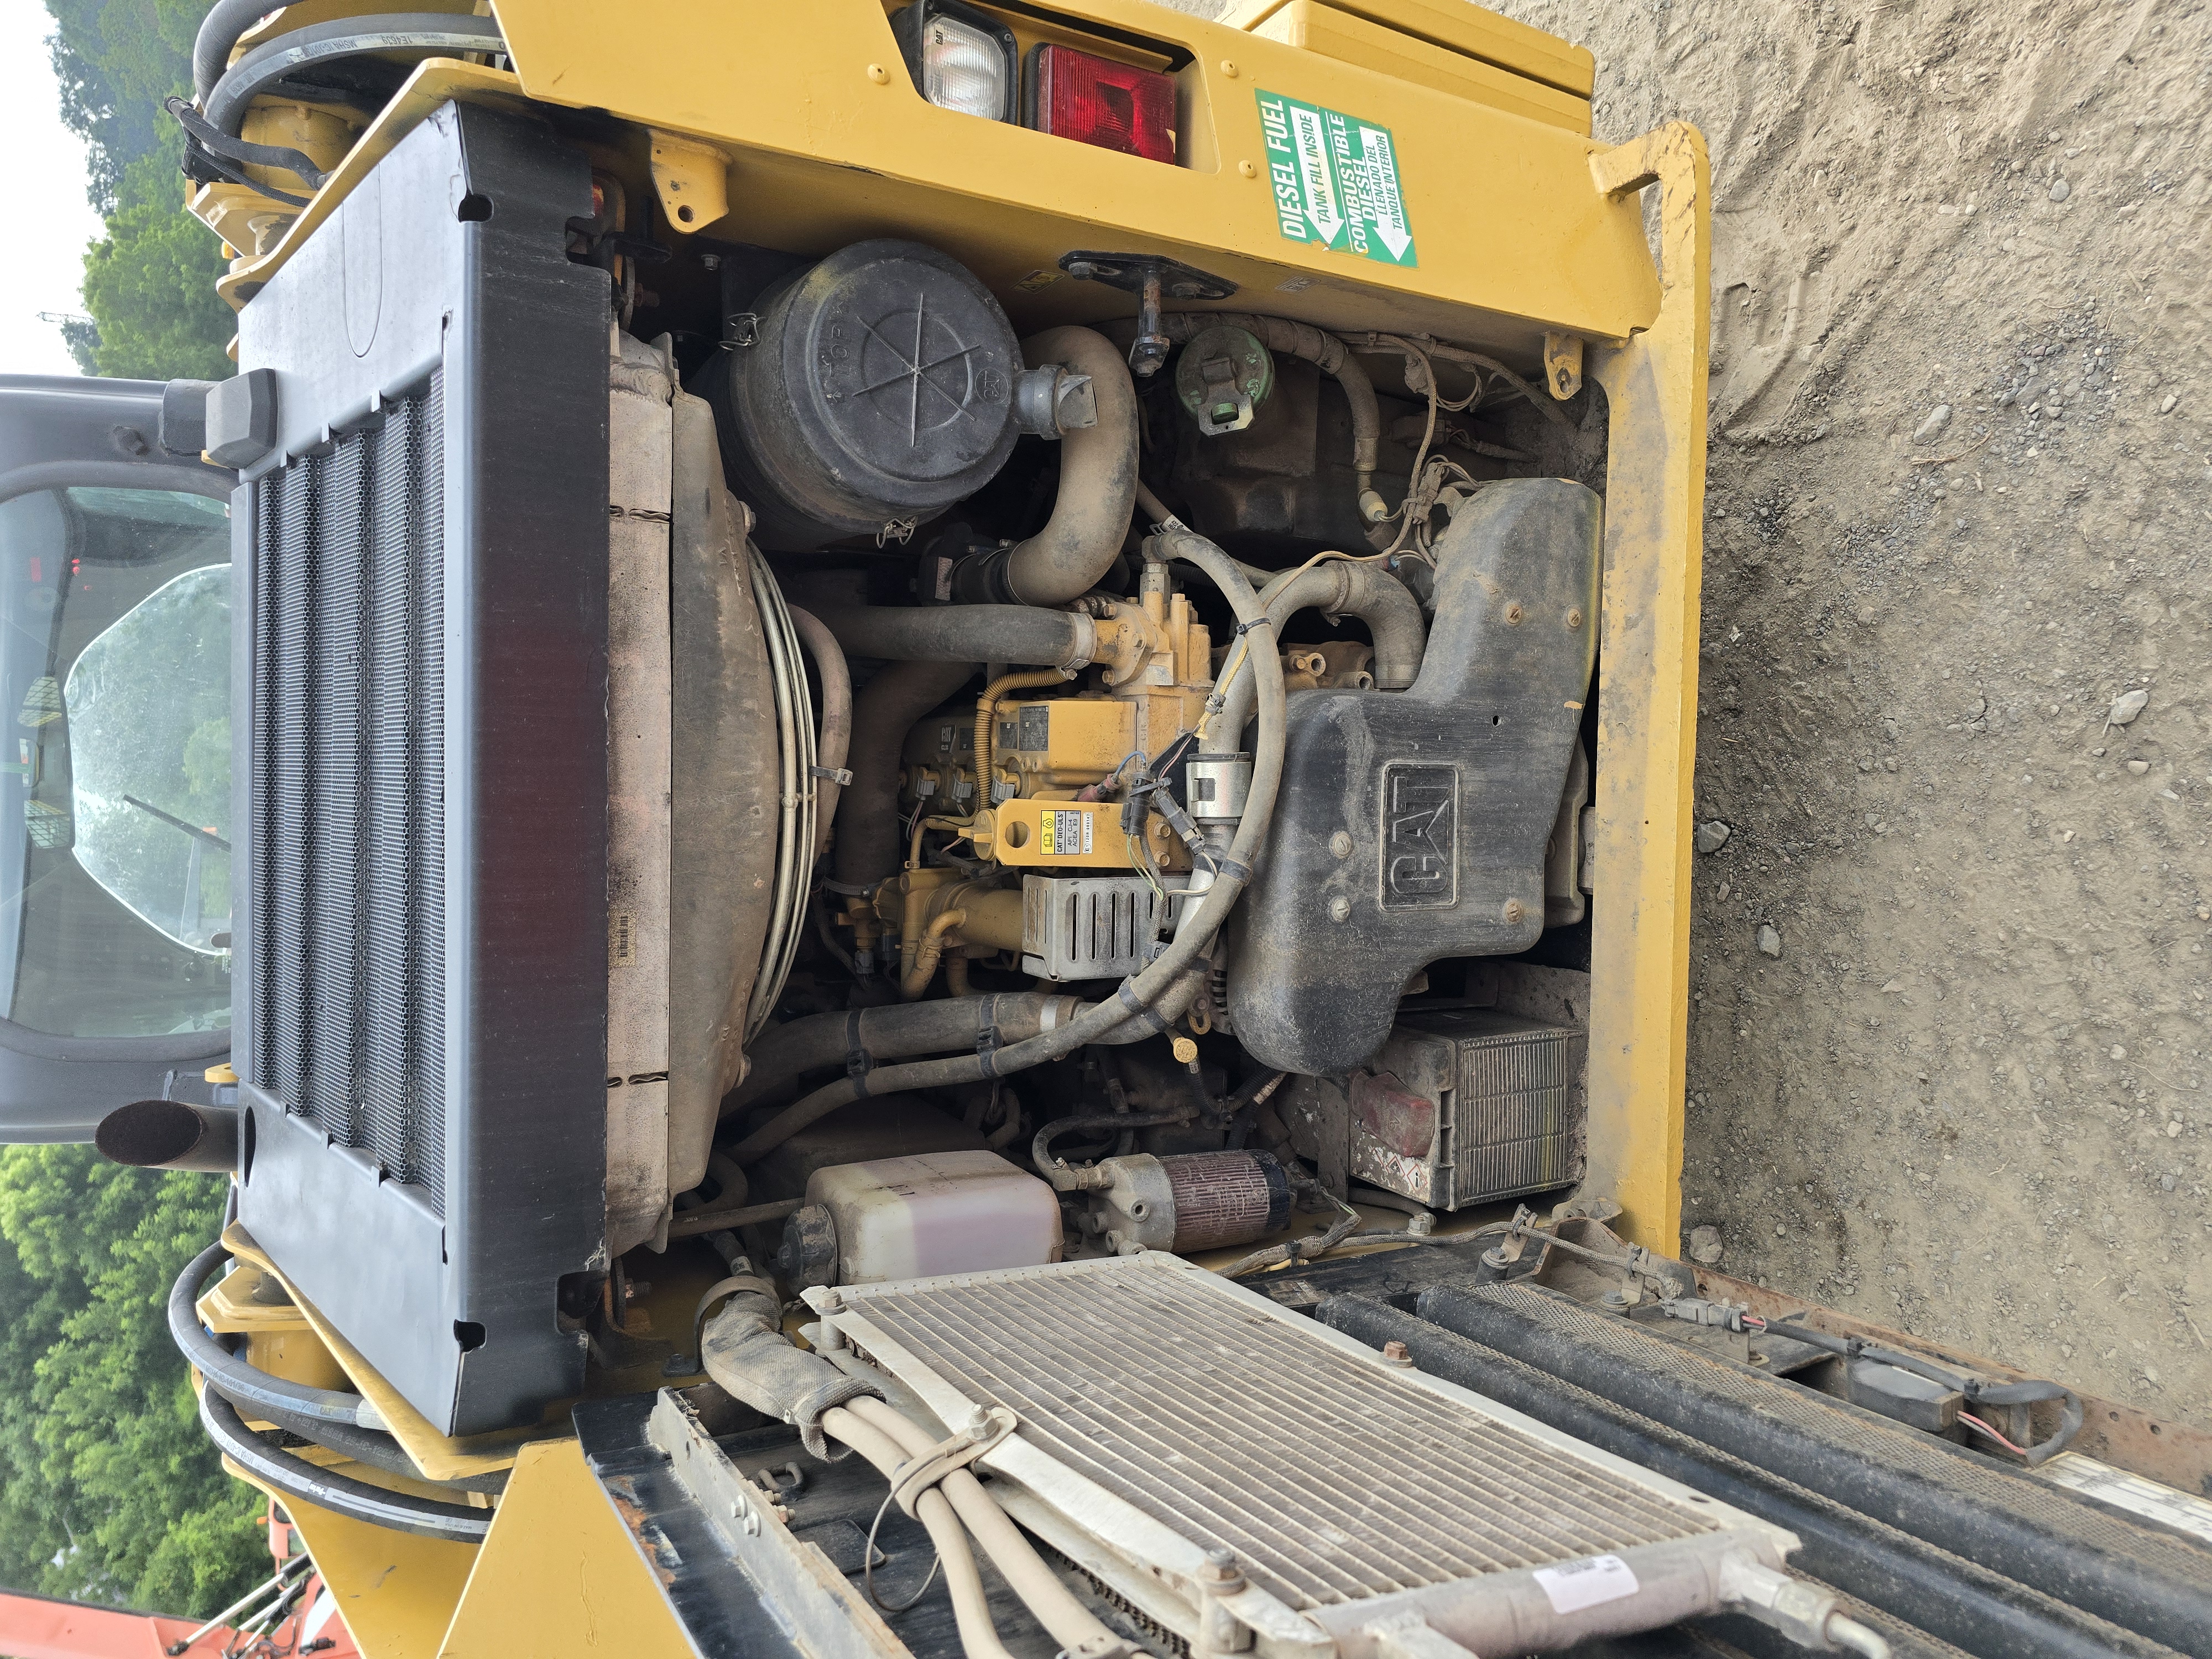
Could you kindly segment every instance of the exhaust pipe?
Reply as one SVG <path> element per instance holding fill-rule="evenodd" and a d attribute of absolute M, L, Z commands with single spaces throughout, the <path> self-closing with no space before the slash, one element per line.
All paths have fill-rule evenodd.
<path fill-rule="evenodd" d="M 239 1168 L 242 1112 L 235 1109 L 198 1105 L 168 1099 L 149 1099 L 130 1103 L 107 1114 L 94 1130 L 96 1150 L 112 1161 L 128 1166 L 228 1174 Z"/>

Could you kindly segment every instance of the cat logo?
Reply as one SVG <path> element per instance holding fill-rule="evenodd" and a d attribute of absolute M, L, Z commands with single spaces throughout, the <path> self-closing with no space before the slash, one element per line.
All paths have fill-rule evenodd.
<path fill-rule="evenodd" d="M 1457 771 L 1453 766 L 1392 763 L 1382 769 L 1382 904 L 1384 908 L 1449 908 L 1456 903 Z"/>

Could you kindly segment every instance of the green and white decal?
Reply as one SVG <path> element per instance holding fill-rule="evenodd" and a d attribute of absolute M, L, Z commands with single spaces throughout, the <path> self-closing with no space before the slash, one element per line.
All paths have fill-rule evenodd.
<path fill-rule="evenodd" d="M 1257 96 L 1280 234 L 1288 240 L 1351 252 L 1380 262 L 1411 268 L 1419 263 L 1401 185 L 1395 143 L 1389 130 L 1344 113 L 1261 89 Z"/>

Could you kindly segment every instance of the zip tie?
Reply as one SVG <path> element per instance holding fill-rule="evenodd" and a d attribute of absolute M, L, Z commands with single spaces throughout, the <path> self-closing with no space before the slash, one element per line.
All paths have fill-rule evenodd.
<path fill-rule="evenodd" d="M 1239 623 L 1233 631 L 1234 636 L 1239 638 L 1257 629 L 1273 626 L 1272 619 L 1264 613 L 1250 621 Z"/>
<path fill-rule="evenodd" d="M 817 765 L 810 765 L 808 771 L 811 777 L 836 784 L 842 787 L 850 786 L 854 781 L 854 775 L 848 768 L 830 769 Z"/>
<path fill-rule="evenodd" d="M 846 1026 L 846 1070 L 848 1079 L 863 1083 L 868 1072 L 873 1068 L 874 1061 L 860 1041 L 860 1024 L 865 1010 L 854 1010 L 848 1012 Z"/>

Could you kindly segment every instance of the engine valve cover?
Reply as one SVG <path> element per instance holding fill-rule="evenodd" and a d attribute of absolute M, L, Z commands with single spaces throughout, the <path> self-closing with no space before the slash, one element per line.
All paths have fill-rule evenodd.
<path fill-rule="evenodd" d="M 1544 855 L 1579 729 L 1594 660 L 1599 593 L 1601 501 L 1576 482 L 1553 478 L 1498 482 L 1462 508 L 1437 545 L 1437 611 L 1420 675 L 1406 691 L 1313 690 L 1290 699 L 1284 770 L 1267 857 L 1232 929 L 1228 1006 L 1237 1036 L 1264 1065 L 1304 1074 L 1344 1073 L 1367 1060 L 1389 1037 L 1404 983 L 1426 964 L 1443 957 L 1515 953 L 1535 943 L 1545 921 Z"/>

